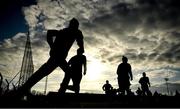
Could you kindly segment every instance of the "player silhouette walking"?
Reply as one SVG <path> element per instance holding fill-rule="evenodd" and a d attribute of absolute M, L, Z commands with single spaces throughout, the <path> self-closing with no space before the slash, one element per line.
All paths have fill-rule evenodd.
<path fill-rule="evenodd" d="M 68 64 L 70 67 L 71 75 L 70 73 L 73 82 L 73 86 L 69 85 L 68 88 L 69 89 L 75 91 L 75 93 L 79 93 L 80 89 L 80 84 L 82 77 L 82 73 L 85 75 L 86 73 L 87 68 L 86 63 L 86 57 L 81 50 L 82 49 L 78 49 L 77 51 L 77 55 L 73 56 L 69 61 Z M 84 70 L 83 73 L 82 71 L 82 65 Z"/>
<path fill-rule="evenodd" d="M 128 62 L 127 64 L 128 60 L 128 58 L 124 56 L 122 58 L 122 62 L 123 63 L 119 64 L 117 71 L 118 79 L 119 91 L 123 94 L 121 95 L 125 95 L 125 90 L 127 94 L 128 94 L 130 90 L 129 89 L 131 84 L 130 83 L 129 79 L 133 80 L 132 71 L 131 70 L 131 66 Z"/>

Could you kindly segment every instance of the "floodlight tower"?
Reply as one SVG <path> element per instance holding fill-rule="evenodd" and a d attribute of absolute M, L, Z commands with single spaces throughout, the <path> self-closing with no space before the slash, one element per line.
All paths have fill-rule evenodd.
<path fill-rule="evenodd" d="M 27 34 L 27 40 L 26 42 L 24 54 L 21 67 L 19 79 L 18 83 L 18 87 L 22 86 L 28 79 L 33 73 L 34 71 L 33 61 L 32 56 L 31 44 L 29 32 Z"/>

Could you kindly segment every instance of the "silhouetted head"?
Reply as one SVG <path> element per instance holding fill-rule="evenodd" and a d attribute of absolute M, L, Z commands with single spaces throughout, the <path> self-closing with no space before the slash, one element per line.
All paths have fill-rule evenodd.
<path fill-rule="evenodd" d="M 122 62 L 125 63 L 129 62 L 128 61 L 128 58 L 124 56 L 122 58 Z"/>
<path fill-rule="evenodd" d="M 109 82 L 110 81 L 106 80 L 106 84 L 109 84 Z"/>
<path fill-rule="evenodd" d="M 142 73 L 143 77 L 146 77 L 146 73 L 144 72 Z"/>
<path fill-rule="evenodd" d="M 74 29 L 78 29 L 79 25 L 79 23 L 77 19 L 76 18 L 72 18 L 70 21 L 69 26 L 69 28 Z"/>
<path fill-rule="evenodd" d="M 82 55 L 83 53 L 82 49 L 78 49 L 77 51 L 77 55 Z"/>

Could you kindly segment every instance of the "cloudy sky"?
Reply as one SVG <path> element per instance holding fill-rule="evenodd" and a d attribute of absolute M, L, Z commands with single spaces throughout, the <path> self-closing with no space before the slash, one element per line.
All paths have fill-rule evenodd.
<path fill-rule="evenodd" d="M 118 88 L 116 71 L 118 66 L 121 62 L 121 58 L 123 55 L 127 56 L 131 65 L 134 78 L 131 82 L 131 88 L 134 92 L 139 86 L 138 81 L 144 71 L 150 79 L 152 87 L 150 88 L 152 91 L 157 90 L 163 93 L 167 92 L 164 78 L 168 77 L 170 82 L 169 86 L 171 91 L 180 90 L 180 12 L 180 0 L 35 0 L 30 0 L 26 3 L 25 0 L 14 0 L 14 2 L 7 0 L 7 1 L 1 9 L 0 24 L 0 71 L 6 79 L 11 80 L 20 70 L 26 39 L 26 34 L 29 29 L 32 45 L 33 59 L 35 72 L 43 63 L 45 63 L 49 57 L 49 47 L 46 41 L 46 33 L 48 29 L 61 29 L 67 26 L 71 18 L 76 17 L 80 23 L 80 29 L 83 33 L 84 36 L 85 52 L 88 62 L 87 69 L 87 75 L 83 76 L 81 83 L 81 93 L 104 93 L 102 90 L 102 86 L 108 79 L 114 88 Z M 65 73 L 59 68 L 58 68 L 48 76 L 48 91 L 57 91 Z M 32 88 L 35 90 L 44 91 L 45 79 L 43 79 Z M 77 45 L 75 42 L 71 49 L 67 58 L 67 62 L 76 53 Z M 18 78 L 13 81 L 16 82 Z"/>

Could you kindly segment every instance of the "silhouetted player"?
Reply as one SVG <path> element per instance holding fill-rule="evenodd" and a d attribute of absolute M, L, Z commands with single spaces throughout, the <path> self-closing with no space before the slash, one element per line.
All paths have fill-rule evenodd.
<path fill-rule="evenodd" d="M 106 84 L 104 84 L 102 88 L 103 90 L 104 92 L 105 90 L 105 94 L 111 94 L 111 93 L 113 89 L 112 85 L 108 83 L 110 82 L 107 80 L 106 79 Z"/>
<path fill-rule="evenodd" d="M 146 73 L 144 72 L 142 73 L 143 77 L 140 78 L 139 83 L 141 84 L 142 94 L 143 95 L 149 95 L 150 93 L 150 89 L 149 91 L 150 84 L 149 79 L 150 78 L 146 77 Z"/>
<path fill-rule="evenodd" d="M 131 66 L 128 62 L 127 64 L 128 60 L 128 58 L 124 56 L 122 58 L 122 62 L 123 63 L 119 64 L 117 71 L 118 79 L 119 91 L 123 94 L 121 95 L 125 95 L 125 90 L 128 95 L 130 84 L 130 83 L 129 79 L 133 80 L 132 71 L 131 70 Z"/>
<path fill-rule="evenodd" d="M 69 89 L 75 91 L 75 93 L 79 93 L 80 89 L 80 84 L 82 77 L 82 73 L 85 75 L 86 73 L 87 68 L 86 65 L 86 57 L 87 56 L 83 55 L 83 51 L 80 49 L 77 50 L 77 55 L 74 56 L 69 60 L 68 65 L 70 66 L 71 76 L 73 82 L 73 86 L 69 85 L 68 88 Z M 84 72 L 82 72 L 82 67 L 83 65 L 84 67 Z"/>
<path fill-rule="evenodd" d="M 38 69 L 27 81 L 20 89 L 19 87 L 19 91 L 24 92 L 26 92 L 30 90 L 32 86 L 33 86 L 44 77 L 50 74 L 53 70 L 59 66 L 65 73 L 65 75 L 60 87 L 59 91 L 60 93 L 64 93 L 65 92 L 70 79 L 69 75 L 70 71 L 69 72 L 69 67 L 66 60 L 65 60 L 68 54 L 68 52 L 75 41 L 77 41 L 77 43 L 82 52 L 84 52 L 83 36 L 81 31 L 77 28 L 79 27 L 79 22 L 74 18 L 70 21 L 69 27 L 58 31 L 59 30 L 48 30 L 47 33 L 47 41 L 51 49 L 50 50 L 50 57 L 47 62 Z M 54 41 L 53 38 L 53 37 L 55 37 Z"/>

